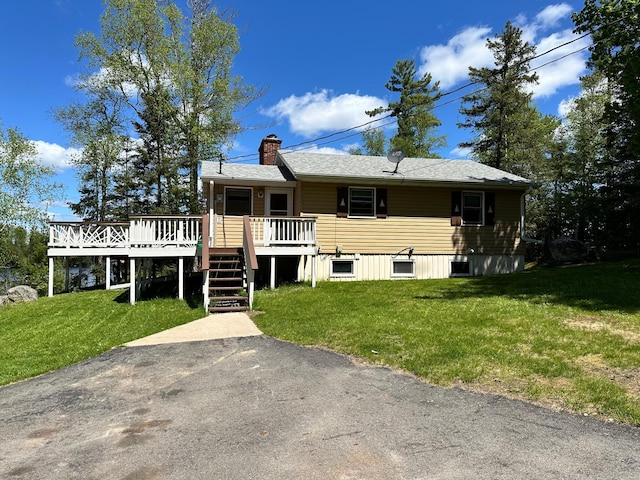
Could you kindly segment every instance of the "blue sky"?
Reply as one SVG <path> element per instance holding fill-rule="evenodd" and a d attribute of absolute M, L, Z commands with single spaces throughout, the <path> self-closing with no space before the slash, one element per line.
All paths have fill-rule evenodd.
<path fill-rule="evenodd" d="M 460 0 L 447 2 L 355 0 L 298 1 L 291 0 L 221 0 L 214 3 L 221 11 L 228 7 L 235 11 L 234 22 L 240 30 L 240 53 L 235 59 L 234 71 L 250 84 L 268 88 L 267 93 L 238 114 L 247 130 L 237 138 L 228 154 L 231 162 L 256 163 L 260 140 L 273 132 L 283 140 L 283 147 L 306 142 L 311 150 L 341 153 L 360 140 L 359 136 L 336 135 L 327 140 L 313 140 L 370 121 L 364 112 L 396 99 L 384 87 L 397 60 L 413 58 L 421 73 L 430 72 L 435 80 L 440 80 L 441 92 L 448 92 L 468 82 L 468 66 L 488 66 L 493 59 L 485 46 L 486 39 L 501 31 L 508 19 L 524 30 L 524 37 L 542 53 L 573 39 L 571 13 L 582 8 L 580 0 L 556 3 L 538 0 Z M 48 209 L 55 220 L 75 220 L 64 200 L 77 201 L 78 179 L 68 160 L 73 151 L 69 146 L 67 134 L 53 119 L 52 110 L 78 100 L 70 81 L 81 69 L 73 38 L 80 30 L 98 32 L 103 5 L 100 0 L 24 0 L 3 3 L 3 14 L 0 20 L 0 41 L 3 46 L 3 70 L 0 76 L 0 119 L 4 127 L 15 127 L 36 144 L 42 161 L 56 169 L 56 180 L 65 186 L 65 199 Z M 561 115 L 566 102 L 577 94 L 579 77 L 584 74 L 587 51 L 583 50 L 539 69 L 540 83 L 534 90 L 535 101 L 543 113 Z M 460 100 L 455 100 L 466 91 L 446 97 L 434 111 L 443 124 L 438 133 L 447 137 L 447 146 L 439 151 L 444 158 L 463 158 L 467 153 L 457 148 L 458 142 L 470 139 L 470 132 L 458 129 Z M 534 67 L 561 57 L 589 45 L 586 37 L 533 62 Z"/>

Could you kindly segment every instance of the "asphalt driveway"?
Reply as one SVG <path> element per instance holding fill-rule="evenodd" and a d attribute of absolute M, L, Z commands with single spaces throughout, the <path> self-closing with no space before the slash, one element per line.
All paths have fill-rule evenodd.
<path fill-rule="evenodd" d="M 301 347 L 262 336 L 115 349 L 100 356 L 40 377 L 0 388 L 0 479 L 308 479 L 640 479 L 640 429 L 564 414 L 499 397 L 429 386 L 410 376 L 382 368 L 356 365 L 346 357 L 319 349 Z"/>

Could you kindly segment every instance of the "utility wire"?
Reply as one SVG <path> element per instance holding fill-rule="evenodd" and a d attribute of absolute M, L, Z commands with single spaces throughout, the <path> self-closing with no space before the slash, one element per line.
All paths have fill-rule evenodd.
<path fill-rule="evenodd" d="M 394 116 L 391 112 L 385 116 L 379 117 L 365 123 L 334 132 L 305 141 L 283 147 L 283 149 L 289 150 L 296 149 L 295 151 L 305 150 L 316 146 L 329 144 L 361 134 L 359 129 L 387 119 Z M 520 62 L 514 66 L 521 65 L 543 57 L 550 54 L 555 51 L 579 41 L 591 35 L 591 31 L 563 43 L 553 47 L 525 61 Z M 540 69 L 569 57 L 594 46 L 596 42 L 589 45 L 585 46 L 542 64 L 529 69 L 527 73 Z M 471 94 L 480 93 L 489 87 L 483 87 L 475 90 L 468 94 L 462 95 L 441 103 L 430 108 L 432 110 L 439 108 L 458 101 Z M 479 84 L 479 81 L 473 81 L 438 95 L 438 99 L 447 96 L 452 95 L 465 89 Z M 257 154 L 248 154 L 228 158 L 226 161 L 236 161 L 233 163 L 242 163 L 259 158 Z M 396 120 L 373 127 L 377 129 L 393 124 Z M 414 108 L 424 104 L 423 102 L 410 107 Z M 620 22 L 625 19 L 618 19 L 611 24 Z M 354 130 L 358 130 L 357 132 L 346 135 L 345 134 Z M 323 140 L 333 139 L 329 141 Z"/>

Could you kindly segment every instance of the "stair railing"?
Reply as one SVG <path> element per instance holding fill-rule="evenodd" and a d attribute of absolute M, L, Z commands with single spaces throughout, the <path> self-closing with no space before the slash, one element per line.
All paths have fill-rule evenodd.
<path fill-rule="evenodd" d="M 252 308 L 255 283 L 255 273 L 258 269 L 258 263 L 251 229 L 250 216 L 243 216 L 243 246 L 244 262 L 246 270 L 248 299 L 248 306 L 250 311 Z"/>

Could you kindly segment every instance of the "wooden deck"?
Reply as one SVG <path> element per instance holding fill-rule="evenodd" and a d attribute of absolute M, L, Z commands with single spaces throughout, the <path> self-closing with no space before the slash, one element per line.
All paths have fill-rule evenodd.
<path fill-rule="evenodd" d="M 53 296 L 53 259 L 57 257 L 106 257 L 107 289 L 109 286 L 111 257 L 123 257 L 129 259 L 131 303 L 136 303 L 136 259 L 175 258 L 178 263 L 180 298 L 183 298 L 183 273 L 184 259 L 202 257 L 199 262 L 206 276 L 209 263 L 207 253 L 209 248 L 216 248 L 215 241 L 210 234 L 212 230 L 209 215 L 142 215 L 131 217 L 130 222 L 50 222 L 50 231 L 48 247 L 49 267 L 49 296 Z M 272 257 L 272 287 L 275 282 L 275 255 L 316 256 L 316 218 L 306 217 L 245 217 L 243 229 L 252 240 L 252 254 Z"/>

